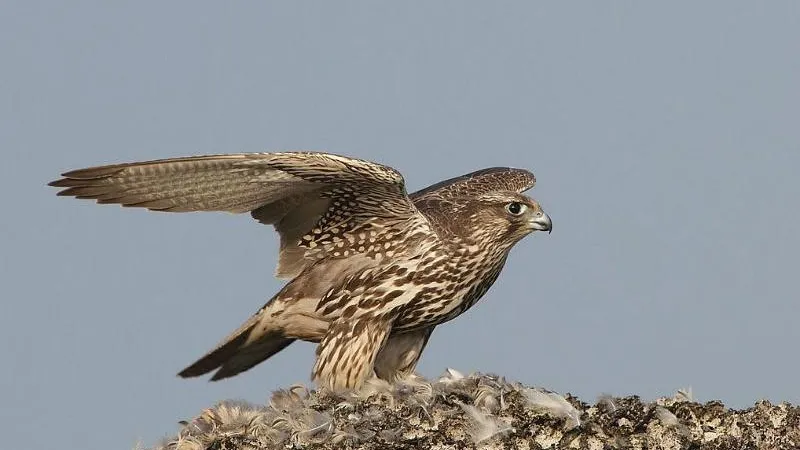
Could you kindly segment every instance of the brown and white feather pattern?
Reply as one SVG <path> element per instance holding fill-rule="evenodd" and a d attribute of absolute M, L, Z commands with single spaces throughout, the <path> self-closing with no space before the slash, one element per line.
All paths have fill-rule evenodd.
<path fill-rule="evenodd" d="M 216 370 L 212 379 L 222 379 L 246 371 L 298 339 L 319 343 L 312 377 L 322 386 L 337 390 L 359 388 L 372 373 L 391 381 L 412 373 L 435 326 L 453 319 L 474 305 L 496 280 L 513 245 L 535 229 L 550 229 L 550 221 L 536 202 L 520 193 L 534 186 L 535 177 L 525 169 L 489 168 L 440 182 L 408 196 L 402 175 L 392 168 L 367 161 L 331 154 L 310 152 L 280 152 L 186 157 L 97 167 L 68 172 L 50 185 L 66 188 L 58 194 L 166 212 L 215 211 L 248 212 L 261 223 L 273 225 L 282 239 L 276 276 L 290 279 L 283 289 L 216 347 L 181 372 L 180 376 L 197 376 Z"/>

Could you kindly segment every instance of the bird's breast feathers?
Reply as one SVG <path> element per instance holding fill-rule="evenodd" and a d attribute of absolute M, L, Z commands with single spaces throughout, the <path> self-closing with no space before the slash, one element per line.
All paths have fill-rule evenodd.
<path fill-rule="evenodd" d="M 328 290 L 321 298 L 316 308 L 321 317 L 332 319 L 340 316 L 353 318 L 368 315 L 391 315 L 396 317 L 394 328 L 398 330 L 417 328 L 450 320 L 465 311 L 482 297 L 495 280 L 502 267 L 505 257 L 493 258 L 482 253 L 457 256 L 441 251 L 431 250 L 425 254 L 406 259 L 396 259 L 386 258 L 386 263 L 366 268 L 343 279 L 339 285 Z"/>

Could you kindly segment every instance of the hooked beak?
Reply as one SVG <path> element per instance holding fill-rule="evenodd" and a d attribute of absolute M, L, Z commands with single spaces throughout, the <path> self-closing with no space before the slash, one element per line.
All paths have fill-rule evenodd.
<path fill-rule="evenodd" d="M 530 222 L 533 229 L 539 231 L 547 231 L 549 235 L 552 231 L 552 222 L 550 216 L 543 212 L 538 213 L 534 219 Z"/>

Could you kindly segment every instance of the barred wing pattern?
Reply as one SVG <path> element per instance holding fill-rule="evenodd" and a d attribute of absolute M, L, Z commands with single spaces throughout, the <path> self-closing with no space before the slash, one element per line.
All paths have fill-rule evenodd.
<path fill-rule="evenodd" d="M 168 212 L 223 211 L 234 213 L 250 212 L 259 222 L 273 225 L 282 238 L 276 277 L 293 278 L 314 261 L 324 257 L 347 257 L 356 243 L 342 238 L 345 234 L 363 233 L 375 235 L 391 231 L 398 222 L 419 219 L 417 211 L 406 194 L 403 177 L 390 167 L 362 160 L 324 153 L 308 152 L 280 152 L 199 156 L 95 167 L 68 172 L 49 185 L 64 188 L 60 195 Z"/>

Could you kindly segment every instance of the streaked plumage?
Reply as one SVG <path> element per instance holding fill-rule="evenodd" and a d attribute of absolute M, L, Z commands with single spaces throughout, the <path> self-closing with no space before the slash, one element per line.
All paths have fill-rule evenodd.
<path fill-rule="evenodd" d="M 357 388 L 374 373 L 390 381 L 411 374 L 435 326 L 458 316 L 474 304 L 496 280 L 513 245 L 533 230 L 551 230 L 551 221 L 535 201 L 521 194 L 536 183 L 532 173 L 522 169 L 490 168 L 447 180 L 407 196 L 402 176 L 391 167 L 326 153 L 282 152 L 188 157 L 97 167 L 68 172 L 50 185 L 65 188 L 58 194 L 167 212 L 207 211 L 248 212 L 261 223 L 273 225 L 280 236 L 280 250 L 276 276 L 290 280 L 268 303 L 211 351 L 181 372 L 182 377 L 198 376 L 215 370 L 212 380 L 226 378 L 248 370 L 298 339 L 319 343 L 312 377 L 321 385 L 335 390 Z"/>

